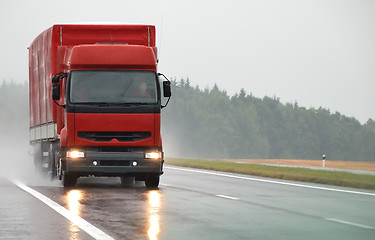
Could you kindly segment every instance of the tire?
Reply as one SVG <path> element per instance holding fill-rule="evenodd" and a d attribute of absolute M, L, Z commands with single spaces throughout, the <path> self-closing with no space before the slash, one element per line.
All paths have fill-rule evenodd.
<path fill-rule="evenodd" d="M 68 174 L 64 172 L 62 176 L 62 183 L 64 187 L 74 187 L 76 185 L 77 181 L 77 177 L 71 174 Z"/>
<path fill-rule="evenodd" d="M 58 153 L 56 152 L 56 148 L 51 145 L 52 146 L 49 151 L 49 171 L 48 171 L 50 179 L 53 180 L 56 178 L 57 178 L 57 167 L 55 163 L 56 162 L 56 158 L 58 158 Z"/>
<path fill-rule="evenodd" d="M 145 184 L 147 188 L 149 188 L 153 189 L 158 188 L 159 183 L 160 179 L 160 175 L 150 174 L 145 181 Z"/>
<path fill-rule="evenodd" d="M 121 178 L 120 176 L 121 182 L 121 186 L 124 187 L 132 187 L 134 185 L 135 181 L 135 177 L 123 176 Z"/>
<path fill-rule="evenodd" d="M 37 143 L 34 146 L 33 144 L 34 152 L 34 166 L 36 171 L 38 172 L 42 172 L 42 155 L 41 144 Z"/>
<path fill-rule="evenodd" d="M 63 168 L 62 163 L 60 158 L 59 161 L 57 165 L 57 178 L 60 180 L 62 180 L 63 174 Z"/>

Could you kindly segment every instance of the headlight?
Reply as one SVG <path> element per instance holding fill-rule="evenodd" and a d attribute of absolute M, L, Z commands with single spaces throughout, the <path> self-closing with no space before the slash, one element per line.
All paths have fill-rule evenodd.
<path fill-rule="evenodd" d="M 145 154 L 145 158 L 148 159 L 161 159 L 162 157 L 162 152 L 158 152 L 156 151 L 154 152 L 146 152 Z"/>
<path fill-rule="evenodd" d="M 66 154 L 67 158 L 84 158 L 85 156 L 85 155 L 84 151 L 76 150 L 68 150 Z"/>

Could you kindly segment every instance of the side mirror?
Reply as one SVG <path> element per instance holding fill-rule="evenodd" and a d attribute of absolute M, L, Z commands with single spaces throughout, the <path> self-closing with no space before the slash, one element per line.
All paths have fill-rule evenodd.
<path fill-rule="evenodd" d="M 159 79 L 160 82 L 161 80 L 160 76 L 161 77 L 162 77 L 167 81 L 163 81 L 163 89 L 164 97 L 167 97 L 168 99 L 165 104 L 166 105 L 161 105 L 161 107 L 162 109 L 166 107 L 168 104 L 171 97 L 171 83 L 165 75 L 161 73 L 158 73 Z"/>
<path fill-rule="evenodd" d="M 56 84 L 59 83 L 60 77 L 59 75 L 56 75 L 52 77 L 52 83 Z"/>
<path fill-rule="evenodd" d="M 60 84 L 54 83 L 52 86 L 52 99 L 55 100 L 59 100 L 60 98 Z"/>
<path fill-rule="evenodd" d="M 67 77 L 68 73 L 60 72 L 61 73 L 56 73 L 52 78 L 52 83 L 56 84 L 60 82 L 60 79 L 62 79 L 66 77 Z"/>
<path fill-rule="evenodd" d="M 170 83 L 171 85 L 170 81 L 164 81 L 163 84 L 163 89 L 164 97 L 171 97 L 171 88 Z"/>

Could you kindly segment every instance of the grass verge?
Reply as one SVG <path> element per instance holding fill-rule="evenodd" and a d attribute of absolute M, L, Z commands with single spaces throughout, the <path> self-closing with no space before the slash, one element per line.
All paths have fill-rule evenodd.
<path fill-rule="evenodd" d="M 316 170 L 301 168 L 278 167 L 255 164 L 248 164 L 210 160 L 209 160 L 174 158 L 167 158 L 165 163 L 167 164 L 179 166 L 195 168 L 228 172 L 252 175 L 273 178 L 298 181 L 318 183 L 340 186 L 375 190 L 375 175 L 362 175 L 343 172 Z"/>

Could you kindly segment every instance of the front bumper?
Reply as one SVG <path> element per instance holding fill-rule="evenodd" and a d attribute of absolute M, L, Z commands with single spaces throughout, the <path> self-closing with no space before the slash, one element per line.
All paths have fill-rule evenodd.
<path fill-rule="evenodd" d="M 163 158 L 157 159 L 146 159 L 145 157 L 144 151 L 128 152 L 103 152 L 92 150 L 86 150 L 85 154 L 85 158 L 80 158 L 76 159 L 68 158 L 63 158 L 64 171 L 79 176 L 121 176 L 128 175 L 141 176 L 151 174 L 157 174 L 161 175 L 163 172 L 163 165 L 164 161 Z"/>

